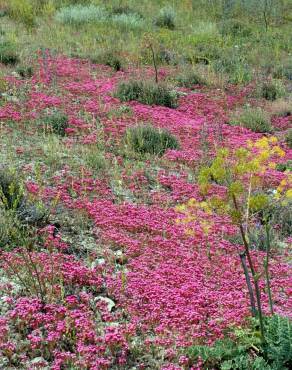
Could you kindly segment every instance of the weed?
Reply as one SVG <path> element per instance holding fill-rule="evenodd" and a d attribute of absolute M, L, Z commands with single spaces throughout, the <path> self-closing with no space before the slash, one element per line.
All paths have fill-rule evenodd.
<path fill-rule="evenodd" d="M 31 78 L 33 75 L 33 68 L 30 66 L 19 66 L 16 70 L 16 71 L 20 76 L 21 77 L 25 79 L 26 78 Z"/>
<path fill-rule="evenodd" d="M 178 149 L 179 145 L 176 137 L 167 131 L 155 128 L 149 125 L 142 126 L 138 126 L 127 129 L 125 136 L 125 142 L 128 147 L 135 152 L 142 154 L 148 153 L 158 155 L 163 155 L 167 149 Z"/>
<path fill-rule="evenodd" d="M 0 41 L 0 61 L 2 64 L 9 65 L 14 65 L 18 63 L 19 62 L 19 58 L 15 50 L 16 49 L 14 45 L 11 42 L 7 41 Z"/>
<path fill-rule="evenodd" d="M 168 28 L 166 29 L 174 30 L 176 26 L 176 14 L 173 8 L 167 7 L 163 7 L 165 8 L 160 9 L 159 13 L 154 22 L 155 25 L 159 27 Z"/>
<path fill-rule="evenodd" d="M 111 21 L 115 24 L 126 29 L 133 29 L 142 28 L 144 24 L 144 21 L 139 15 L 135 14 L 116 14 L 118 15 L 114 15 L 111 17 Z"/>
<path fill-rule="evenodd" d="M 292 129 L 289 129 L 285 139 L 286 143 L 290 150 L 291 148 L 292 150 Z"/>
<path fill-rule="evenodd" d="M 290 61 L 290 64 L 287 64 L 281 65 L 276 68 L 275 69 L 273 73 L 273 77 L 277 79 L 280 79 L 285 78 L 290 81 L 292 80 L 292 65 Z"/>
<path fill-rule="evenodd" d="M 49 132 L 52 132 L 56 134 L 61 136 L 65 136 L 66 132 L 66 128 L 68 128 L 68 116 L 60 111 L 56 111 L 46 116 L 43 120 L 43 122 L 45 126 L 45 130 Z"/>
<path fill-rule="evenodd" d="M 131 81 L 120 84 L 116 92 L 116 96 L 122 101 L 130 101 L 135 100 L 145 104 L 152 105 L 158 105 L 165 106 L 171 108 L 177 107 L 178 101 L 177 94 L 164 85 L 156 84 L 140 81 Z"/>
<path fill-rule="evenodd" d="M 109 15 L 106 10 L 101 7 L 93 5 L 89 5 L 85 6 L 78 4 L 79 5 L 74 5 L 62 8 L 56 13 L 55 19 L 59 22 L 63 24 L 70 25 L 74 25 L 78 26 L 89 23 L 97 23 L 103 21 L 107 19 Z"/>
<path fill-rule="evenodd" d="M 223 36 L 227 36 L 230 35 L 234 37 L 247 37 L 251 35 L 252 31 L 250 27 L 241 21 L 232 19 L 226 19 L 222 24 L 220 28 L 220 32 Z"/>
<path fill-rule="evenodd" d="M 272 315 L 274 316 L 265 318 L 266 342 L 263 347 L 259 341 L 257 334 L 257 328 L 254 324 L 250 329 L 240 329 L 235 330 L 235 340 L 228 339 L 218 340 L 211 347 L 205 346 L 193 346 L 188 349 L 187 353 L 194 361 L 200 358 L 204 365 L 204 368 L 218 368 L 227 370 L 236 369 L 288 369 L 291 364 L 291 342 L 292 330 L 291 321 L 287 318 L 276 315 Z M 257 356 L 252 355 L 253 350 L 257 349 Z"/>
<path fill-rule="evenodd" d="M 201 76 L 198 72 L 194 71 L 188 71 L 185 73 L 183 73 L 178 76 L 177 79 L 179 86 L 190 88 L 194 87 L 194 85 L 206 85 L 207 83 L 203 76 Z"/>
<path fill-rule="evenodd" d="M 34 26 L 35 26 L 35 10 L 32 3 L 28 0 L 10 0 L 9 2 L 8 13 L 11 18 L 17 21 L 24 23 L 26 27 L 30 28 Z"/>
<path fill-rule="evenodd" d="M 115 71 L 119 71 L 122 69 L 122 65 L 123 65 L 122 59 L 118 53 L 110 50 L 106 51 L 103 51 L 98 54 L 94 56 L 90 57 L 91 62 L 93 63 L 97 63 L 104 64 L 111 67 Z"/>
<path fill-rule="evenodd" d="M 281 172 L 289 171 L 292 172 L 292 160 L 288 160 L 287 162 L 277 164 L 276 166 L 276 170 L 280 171 Z"/>
<path fill-rule="evenodd" d="M 277 100 L 272 102 L 269 102 L 269 104 L 267 107 L 267 108 L 271 114 L 271 115 L 275 116 L 284 117 L 288 117 L 288 116 L 292 115 L 292 101 L 288 100 L 280 99 Z"/>
<path fill-rule="evenodd" d="M 250 82 L 252 78 L 252 74 L 249 66 L 243 57 L 239 55 L 237 51 L 229 51 L 219 59 L 214 62 L 213 67 L 215 72 L 219 73 L 228 74 L 228 82 L 235 84 L 242 84 Z"/>
<path fill-rule="evenodd" d="M 14 171 L 6 168 L 0 169 L 0 206 L 4 207 L 7 210 L 16 210 L 23 203 L 24 195 L 24 191 L 19 179 L 16 175 Z"/>
<path fill-rule="evenodd" d="M 273 79 L 262 84 L 260 90 L 260 96 L 267 100 L 273 101 L 284 96 L 285 96 L 285 88 L 281 80 Z"/>
<path fill-rule="evenodd" d="M 235 114 L 231 119 L 229 123 L 232 125 L 235 125 L 242 126 L 251 130 L 255 132 L 263 133 L 272 131 L 272 127 L 269 115 L 260 108 L 245 108 L 239 115 Z"/>

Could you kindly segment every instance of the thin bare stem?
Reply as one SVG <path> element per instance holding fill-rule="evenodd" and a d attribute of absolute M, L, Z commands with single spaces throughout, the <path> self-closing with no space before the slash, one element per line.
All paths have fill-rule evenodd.
<path fill-rule="evenodd" d="M 248 289 L 250 299 L 251 309 L 252 316 L 255 317 L 256 315 L 256 308 L 255 299 L 254 297 L 253 290 L 249 274 L 248 269 L 246 263 L 246 256 L 245 252 L 241 252 L 240 255 L 241 263 L 244 271 L 246 282 Z"/>

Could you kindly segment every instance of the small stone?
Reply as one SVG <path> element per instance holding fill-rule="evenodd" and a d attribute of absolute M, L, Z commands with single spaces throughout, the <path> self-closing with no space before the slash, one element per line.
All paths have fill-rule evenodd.
<path fill-rule="evenodd" d="M 95 302 L 100 301 L 102 301 L 106 303 L 107 305 L 108 311 L 111 312 L 112 310 L 115 306 L 115 305 L 114 301 L 107 297 L 101 296 L 99 296 L 95 298 Z"/>

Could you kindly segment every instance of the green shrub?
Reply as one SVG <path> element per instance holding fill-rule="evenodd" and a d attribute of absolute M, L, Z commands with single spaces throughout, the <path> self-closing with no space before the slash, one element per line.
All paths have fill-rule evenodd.
<path fill-rule="evenodd" d="M 139 15 L 135 14 L 116 14 L 118 15 L 113 15 L 111 18 L 111 20 L 114 24 L 122 27 L 126 29 L 135 29 L 140 28 L 144 26 L 144 21 Z"/>
<path fill-rule="evenodd" d="M 63 24 L 74 25 L 79 26 L 83 24 L 92 23 L 97 23 L 103 21 L 107 19 L 109 15 L 107 11 L 101 7 L 93 5 L 88 5 L 86 6 L 78 4 L 80 5 L 74 5 L 62 8 L 56 13 L 55 17 L 56 21 L 57 21 Z"/>
<path fill-rule="evenodd" d="M 39 225 L 44 223 L 47 218 L 48 214 L 47 210 L 43 206 L 42 204 L 35 204 L 27 200 L 24 193 L 24 187 L 22 182 L 15 172 L 7 168 L 2 168 L 0 171 L 0 205 L 1 217 L 7 216 L 8 218 L 7 225 L 13 229 L 17 226 L 17 229 L 21 229 L 19 224 Z M 3 221 L 2 223 L 3 228 L 5 223 Z"/>
<path fill-rule="evenodd" d="M 213 65 L 213 68 L 216 73 L 222 73 L 228 75 L 228 83 L 238 84 L 247 83 L 251 81 L 252 77 L 252 73 L 249 66 L 243 57 L 237 54 L 233 55 L 233 51 L 229 51 L 219 59 L 216 60 Z"/>
<path fill-rule="evenodd" d="M 279 172 L 284 172 L 288 170 L 288 171 L 292 172 L 292 160 L 288 160 L 288 161 L 284 163 L 280 163 L 276 165 L 276 170 L 281 171 Z"/>
<path fill-rule="evenodd" d="M 292 362 L 292 325 L 289 318 L 273 315 L 274 316 L 265 318 L 265 324 L 266 342 L 263 346 L 259 340 L 255 325 L 250 329 L 239 329 L 235 330 L 235 340 L 227 338 L 221 340 L 217 340 L 211 347 L 201 345 L 193 346 L 187 349 L 187 354 L 194 363 L 200 358 L 203 362 L 204 369 L 209 369 L 211 368 L 227 370 L 268 370 L 279 369 L 283 370 L 291 368 Z M 256 356 L 252 349 L 258 348 Z"/>
<path fill-rule="evenodd" d="M 288 144 L 289 149 L 292 149 L 292 129 L 289 129 L 285 139 L 287 146 Z"/>
<path fill-rule="evenodd" d="M 55 133 L 56 134 L 61 136 L 65 136 L 66 132 L 66 128 L 68 128 L 68 116 L 62 112 L 56 111 L 46 116 L 43 120 L 43 122 L 45 126 L 46 131 Z"/>
<path fill-rule="evenodd" d="M 156 61 L 160 63 L 165 63 L 169 65 L 171 64 L 173 65 L 177 65 L 178 63 L 178 58 L 176 54 L 176 53 L 161 46 L 156 56 Z"/>
<path fill-rule="evenodd" d="M 35 24 L 35 10 L 33 5 L 31 1 L 27 0 L 10 0 L 9 2 L 8 13 L 11 18 L 15 20 L 23 23 L 29 28 L 34 26 Z"/>
<path fill-rule="evenodd" d="M 281 97 L 285 96 L 285 88 L 281 80 L 279 80 L 274 79 L 263 83 L 261 86 L 260 92 L 260 96 L 267 100 L 273 101 Z"/>
<path fill-rule="evenodd" d="M 129 148 L 135 152 L 142 154 L 148 153 L 150 154 L 163 155 L 167 149 L 178 149 L 179 145 L 177 139 L 172 134 L 165 130 L 155 128 L 149 125 L 141 125 L 143 126 L 138 126 L 127 129 L 125 136 L 125 142 L 128 148 Z"/>
<path fill-rule="evenodd" d="M 27 228 L 19 222 L 17 217 L 14 212 L 8 211 L 0 208 L 0 250 L 9 247 L 18 247 L 24 244 L 27 237 Z"/>
<path fill-rule="evenodd" d="M 30 66 L 19 66 L 16 70 L 16 72 L 21 76 L 19 77 L 26 78 L 31 78 L 33 75 L 33 68 Z"/>
<path fill-rule="evenodd" d="M 1 41 L 0 44 L 0 63 L 7 65 L 14 65 L 18 63 L 19 62 L 19 58 L 17 54 L 15 49 L 16 49 L 14 45 L 8 41 Z"/>
<path fill-rule="evenodd" d="M 154 22 L 156 26 L 164 28 L 167 28 L 171 30 L 175 29 L 176 23 L 175 25 L 176 19 L 176 14 L 173 8 L 169 7 L 165 7 L 161 9 L 160 9 L 159 13 Z"/>
<path fill-rule="evenodd" d="M 177 107 L 178 102 L 178 98 L 176 92 L 170 90 L 170 89 L 163 85 L 151 83 L 147 83 L 140 81 L 131 81 L 120 84 L 116 92 L 116 96 L 122 101 L 130 101 L 135 100 L 145 104 L 152 105 L 156 105 L 165 106 L 171 108 Z"/>
<path fill-rule="evenodd" d="M 110 10 L 113 15 L 117 15 L 126 14 L 126 15 L 133 14 L 139 16 L 141 18 L 143 18 L 142 14 L 139 12 L 138 12 L 130 7 L 126 5 L 120 5 L 116 6 L 113 6 Z"/>
<path fill-rule="evenodd" d="M 87 57 L 89 58 L 92 63 L 99 64 L 103 64 L 111 67 L 115 71 L 119 71 L 122 69 L 123 63 L 121 58 L 119 54 L 110 50 L 106 51 L 102 51 L 99 53 L 95 55 Z"/>
<path fill-rule="evenodd" d="M 6 168 L 2 168 L 0 171 L 0 208 L 3 207 L 7 210 L 16 210 L 20 206 L 23 201 L 24 197 L 24 193 L 23 188 L 18 178 L 14 172 Z"/>
<path fill-rule="evenodd" d="M 232 125 L 235 125 L 242 126 L 251 130 L 255 132 L 262 133 L 270 132 L 272 131 L 272 127 L 270 119 L 266 112 L 265 112 L 260 108 L 245 108 L 242 112 L 242 113 L 231 118 L 230 122 L 228 122 Z"/>
<path fill-rule="evenodd" d="M 189 71 L 186 73 L 184 73 L 178 76 L 177 79 L 179 86 L 188 87 L 186 88 L 191 88 L 195 85 L 206 85 L 207 83 L 205 79 L 195 71 Z"/>
<path fill-rule="evenodd" d="M 251 35 L 252 31 L 252 29 L 247 25 L 241 21 L 232 19 L 227 19 L 221 24 L 220 28 L 220 32 L 223 36 L 227 36 L 230 35 L 234 37 L 247 37 Z"/>
<path fill-rule="evenodd" d="M 275 69 L 273 73 L 273 77 L 277 79 L 281 79 L 286 78 L 286 79 L 291 81 L 292 79 L 292 64 L 290 61 L 290 64 L 285 65 L 281 65 L 276 68 Z"/>

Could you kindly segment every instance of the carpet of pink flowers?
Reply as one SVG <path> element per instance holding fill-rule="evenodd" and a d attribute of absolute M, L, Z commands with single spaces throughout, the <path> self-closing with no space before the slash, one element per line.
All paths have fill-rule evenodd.
<path fill-rule="evenodd" d="M 177 109 L 146 105 L 136 102 L 123 103 L 131 108 L 133 113 L 113 116 L 108 113 L 121 107 L 120 101 L 112 95 L 118 83 L 139 76 L 153 78 L 153 71 L 147 68 L 142 71 L 132 69 L 115 73 L 110 68 L 64 57 L 38 59 L 34 77 L 25 81 L 13 76 L 7 78 L 8 83 L 18 89 L 25 89 L 27 96 L 23 102 L 8 102 L 0 108 L 1 132 L 8 136 L 15 130 L 33 138 L 47 109 L 57 108 L 68 114 L 70 126 L 63 141 L 69 149 L 76 145 L 93 148 L 102 132 L 95 122 L 102 124 L 108 164 L 124 166 L 124 159 L 111 152 L 111 146 L 120 142 L 126 128 L 141 122 L 149 122 L 155 126 L 168 129 L 179 139 L 181 149 L 166 152 L 157 170 L 152 172 L 157 186 L 152 188 L 148 174 L 151 163 L 145 163 L 145 169 L 124 168 L 121 177 L 123 185 L 131 194 L 131 200 L 117 198 L 106 173 L 101 177 L 93 176 L 88 168 L 80 168 L 79 176 L 71 171 L 70 162 L 51 176 L 46 185 L 40 186 L 31 173 L 34 159 L 40 149 L 23 147 L 16 142 L 14 148 L 19 158 L 23 157 L 21 170 L 27 177 L 26 187 L 31 196 L 52 203 L 57 197 L 59 206 L 68 212 L 85 215 L 91 220 L 96 244 L 104 252 L 101 257 L 93 248 L 86 258 L 62 239 L 62 221 L 59 234 L 55 235 L 52 226 L 39 231 L 44 241 L 43 248 L 30 253 L 30 257 L 39 270 L 38 278 L 44 288 L 47 299 L 44 303 L 33 293 L 21 288 L 11 266 L 21 275 L 25 269 L 25 252 L 18 246 L 1 255 L 1 268 L 8 280 L 1 280 L 0 345 L 0 357 L 5 358 L 7 366 L 32 369 L 112 369 L 149 368 L 147 357 L 156 356 L 158 367 L 165 370 L 200 369 L 200 364 L 194 364 L 183 354 L 182 349 L 193 344 L 209 344 L 222 337 L 234 326 L 244 325 L 250 314 L 248 293 L 238 254 L 240 247 L 227 240 L 238 231 L 227 216 L 201 214 L 202 219 L 210 221 L 210 228 L 207 236 L 199 221 L 192 224 L 193 234 L 187 236 L 186 225 L 177 222 L 178 214 L 175 207 L 191 198 L 201 199 L 198 185 L 189 180 L 188 171 L 196 168 L 206 155 L 202 142 L 207 137 L 209 155 L 222 145 L 232 148 L 243 146 L 248 139 L 254 141 L 262 136 L 247 129 L 226 124 L 230 112 L 249 100 L 250 87 L 241 90 L 233 86 L 225 91 L 198 87 L 196 91 L 184 89 Z M 271 283 L 276 313 L 291 315 L 292 303 L 291 298 L 292 286 L 286 252 L 272 253 L 271 268 Z M 292 159 L 292 151 L 287 148 L 282 133 L 292 124 L 291 117 L 272 120 L 278 129 L 280 144 L 287 154 L 282 162 Z M 274 188 L 283 178 L 284 174 L 272 169 L 267 176 L 267 187 Z M 264 310 L 268 313 L 268 297 L 264 281 L 260 280 Z M 263 252 L 253 251 L 258 270 L 262 270 Z M 213 194 L 224 194 L 225 188 L 214 184 L 209 191 Z M 173 71 L 161 68 L 160 79 L 167 78 Z M 45 178 L 51 169 L 42 164 L 41 170 Z M 107 298 L 115 305 L 109 308 Z M 33 154 L 28 162 L 29 149 Z"/>

